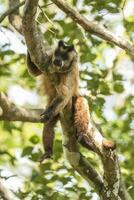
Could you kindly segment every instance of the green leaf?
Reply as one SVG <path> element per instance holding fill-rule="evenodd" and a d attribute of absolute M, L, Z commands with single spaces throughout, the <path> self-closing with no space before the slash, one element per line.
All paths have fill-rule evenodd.
<path fill-rule="evenodd" d="M 122 93 L 124 90 L 124 88 L 121 82 L 117 82 L 115 83 L 114 83 L 113 87 L 114 91 L 118 93 Z"/>
<path fill-rule="evenodd" d="M 32 153 L 33 147 L 32 146 L 28 146 L 24 148 L 22 154 L 21 155 L 22 157 L 31 155 Z"/>
<path fill-rule="evenodd" d="M 34 145 L 35 144 L 39 143 L 40 140 L 38 136 L 37 135 L 33 135 L 30 139 L 30 143 L 31 141 Z"/>
<path fill-rule="evenodd" d="M 121 74 L 114 73 L 113 71 L 113 80 L 115 81 L 124 79 L 123 78 Z"/>
<path fill-rule="evenodd" d="M 103 81 L 101 81 L 99 87 L 100 93 L 106 95 L 110 95 L 110 89 L 108 83 L 107 83 Z"/>

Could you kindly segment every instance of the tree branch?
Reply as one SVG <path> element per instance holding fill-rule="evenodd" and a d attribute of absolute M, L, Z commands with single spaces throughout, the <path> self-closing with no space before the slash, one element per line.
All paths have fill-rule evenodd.
<path fill-rule="evenodd" d="M 8 17 L 9 21 L 14 28 L 21 34 L 22 34 L 22 19 L 20 15 L 19 14 L 19 9 L 16 8 L 17 7 L 19 8 L 20 7 L 19 4 L 20 6 L 20 1 L 18 0 L 9 0 L 9 10 L 12 10 L 10 11 L 14 10 L 14 12 L 10 12 Z M 22 6 L 24 3 L 25 2 L 22 2 Z"/>
<path fill-rule="evenodd" d="M 33 62 L 43 73 L 47 71 L 46 70 L 51 60 L 51 54 L 47 53 L 48 50 L 44 44 L 44 40 L 43 36 L 36 23 L 35 18 L 36 13 L 38 4 L 38 0 L 34 0 L 30 1 L 31 0 L 26 0 L 24 8 L 24 14 L 22 20 L 23 32 L 30 55 Z M 50 51 L 50 48 L 49 49 Z"/>
<path fill-rule="evenodd" d="M 126 51 L 130 54 L 134 55 L 134 46 L 127 41 L 126 41 L 122 38 L 116 36 L 105 28 L 97 24 L 98 23 L 94 21 L 90 21 L 76 11 L 72 8 L 67 3 L 62 0 L 52 0 L 54 3 L 77 23 L 83 27 L 84 29 L 92 34 L 94 34 L 103 39 L 118 46 Z M 13 20 L 13 18 L 12 16 L 14 15 L 14 19 L 15 19 L 15 16 L 14 11 L 16 11 L 20 6 L 24 5 L 24 1 L 20 3 L 16 3 L 19 1 L 17 0 L 9 0 L 10 4 L 11 5 L 9 10 L 4 13 L 0 18 L 0 22 L 4 20 L 4 19 L 7 15 L 11 15 L 9 16 L 10 20 L 12 24 L 17 29 L 16 30 L 22 33 L 21 28 L 18 28 L 20 25 L 17 27 L 16 26 L 16 23 L 13 24 L 13 21 L 18 21 L 18 20 Z M 16 16 L 17 18 L 19 17 L 17 16 Z M 20 21 L 21 21 L 20 19 L 19 20 Z"/>
<path fill-rule="evenodd" d="M 61 122 L 63 129 L 63 146 L 68 160 L 73 168 L 80 174 L 90 183 L 92 183 L 99 195 L 103 197 L 103 200 L 113 200 L 120 199 L 118 196 L 118 192 L 122 200 L 132 200 L 127 191 L 123 182 L 119 180 L 120 176 L 119 170 L 118 161 L 115 150 L 111 149 L 112 146 L 109 146 L 114 143 L 107 141 L 96 128 L 90 119 L 88 126 L 89 127 L 86 138 L 86 142 L 90 142 L 93 151 L 97 153 L 100 157 L 102 161 L 103 165 L 104 172 L 104 176 L 103 180 L 100 175 L 92 166 L 87 160 L 79 151 L 77 140 L 75 135 L 75 131 L 72 117 L 73 115 L 72 111 L 67 108 L 63 111 L 64 115 L 61 118 Z M 0 95 L 0 105 L 1 111 L 0 120 L 13 121 L 34 122 L 38 123 L 39 121 L 40 115 L 43 111 L 43 109 L 28 109 L 14 105 L 8 98 L 5 94 L 1 92 Z M 85 101 L 85 98 L 82 99 Z"/>
<path fill-rule="evenodd" d="M 119 200 L 122 195 L 121 192 L 126 188 L 122 188 L 123 185 L 121 184 L 120 179 L 120 170 L 118 162 L 118 158 L 115 151 L 116 146 L 115 143 L 104 138 L 101 133 L 97 128 L 92 119 L 91 115 L 89 111 L 88 102 L 84 97 L 79 97 L 75 104 L 75 117 L 74 115 L 75 121 L 75 126 L 77 129 L 78 138 L 82 138 L 80 139 L 86 142 L 84 143 L 89 144 L 93 152 L 97 153 L 100 158 L 102 162 L 104 174 L 103 176 L 103 180 L 104 184 L 102 189 L 101 194 L 104 200 Z M 83 130 L 83 120 L 82 122 L 83 116 L 84 118 L 83 113 L 87 116 L 88 120 L 87 121 L 87 125 Z M 78 106 L 79 105 L 83 108 L 81 108 Z M 128 198 L 124 199 L 127 200 L 127 199 Z M 82 109 L 82 113 L 81 110 L 81 109 Z"/>
<path fill-rule="evenodd" d="M 28 109 L 21 107 L 19 107 L 14 104 L 10 101 L 9 100 L 5 94 L 1 92 L 0 95 L 0 107 L 2 111 L 0 117 L 0 122 L 1 120 L 10 121 L 14 121 L 31 122 L 40 122 L 40 115 L 43 111 L 43 109 Z"/>
<path fill-rule="evenodd" d="M 73 115 L 72 111 L 69 106 L 65 109 L 63 110 L 63 114 L 61 114 L 60 118 L 63 131 L 63 146 L 66 157 L 70 164 L 80 175 L 86 179 L 89 184 L 93 183 L 92 184 L 98 193 L 100 195 L 101 195 L 101 191 L 103 187 L 103 181 L 101 176 L 100 175 L 92 166 L 82 154 L 80 153 L 78 145 L 76 138 L 74 125 L 73 122 Z"/>
<path fill-rule="evenodd" d="M 64 120 L 63 124 L 66 124 L 64 131 L 64 138 L 68 136 L 69 142 L 68 144 L 65 143 L 66 141 L 64 140 L 64 145 L 62 145 L 71 151 L 67 154 L 69 156 L 67 156 L 74 169 L 75 169 L 89 182 L 91 182 L 92 181 L 98 193 L 100 192 L 103 186 L 103 182 L 101 177 L 98 173 L 91 165 L 80 153 L 78 150 L 78 147 L 76 139 L 74 132 L 76 132 L 72 129 L 69 128 L 71 127 L 67 124 L 66 123 L 70 120 Z M 31 109 L 27 109 L 25 108 L 19 107 L 13 104 L 4 93 L 1 92 L 0 95 L 0 107 L 2 111 L 1 115 L 0 116 L 0 120 L 14 121 L 33 122 L 40 122 L 39 119 L 40 119 L 40 115 L 43 110 L 39 109 L 34 109 L 36 110 Z M 71 159 L 73 155 L 75 156 L 76 154 L 76 159 L 73 161 L 76 161 L 77 157 L 81 159 L 80 164 L 77 168 L 76 166 L 76 162 L 72 163 Z M 72 119 L 70 122 L 72 126 Z M 70 116 L 68 113 L 67 117 Z M 70 156 L 71 153 L 71 158 Z M 72 151 L 73 149 L 73 153 Z"/>
<path fill-rule="evenodd" d="M 105 149 L 103 144 L 104 140 L 100 133 L 94 126 L 92 123 L 91 118 L 89 121 L 88 128 L 89 126 L 88 133 L 91 146 L 94 150 L 100 157 L 102 161 L 103 165 L 104 172 L 104 176 L 103 180 L 102 178 L 99 174 L 91 165 L 87 160 L 79 151 L 79 150 L 75 134 L 75 131 L 73 121 L 73 114 L 70 108 L 65 108 L 62 115 L 61 116 L 61 123 L 63 130 L 63 145 L 65 154 L 69 162 L 74 169 L 91 184 L 91 182 L 99 195 L 103 200 L 120 200 L 119 193 L 118 195 L 119 187 L 119 169 L 118 162 L 115 151 L 110 148 Z M 84 101 L 86 99 L 82 97 Z M 105 142 L 107 141 L 106 139 Z M 109 177 L 112 176 L 114 177 Z"/>
<path fill-rule="evenodd" d="M 70 107 L 64 109 L 61 115 L 61 122 L 63 129 L 63 144 L 67 158 L 70 163 L 74 169 L 84 177 L 88 182 L 92 182 L 97 191 L 104 200 L 120 200 L 123 194 L 120 192 L 124 189 L 121 183 L 120 178 L 120 173 L 117 156 L 115 150 L 115 144 L 112 142 L 105 139 L 98 130 L 94 124 L 91 119 L 90 112 L 89 114 L 88 129 L 85 136 L 91 146 L 93 151 L 99 155 L 103 165 L 104 175 L 104 180 L 100 175 L 83 156 L 79 151 L 75 133 L 75 128 L 73 122 L 73 114 Z M 47 55 L 47 50 L 43 42 L 43 37 L 35 21 L 35 17 L 37 9 L 38 0 L 26 0 L 24 9 L 24 13 L 22 21 L 23 31 L 26 41 L 30 55 L 33 61 L 44 74 L 47 67 L 50 63 L 51 56 Z M 52 0 L 57 6 L 65 12 L 75 21 L 82 26 L 85 30 L 102 38 L 109 42 L 113 43 L 125 50 L 134 56 L 134 47 L 126 41 L 122 40 L 111 33 L 103 27 L 101 27 L 95 22 L 91 22 L 81 15 L 62 0 Z M 6 119 L 11 119 L 11 117 L 7 117 L 12 113 L 12 119 L 15 120 L 21 119 L 21 121 L 26 120 L 38 122 L 40 116 L 35 114 L 28 114 L 32 111 L 23 108 L 19 108 L 6 100 L 6 98 L 2 95 L 0 99 L 0 105 L 2 109 L 2 116 L 6 115 Z M 123 200 L 128 200 L 126 196 Z M 19 0 L 15 0 L 16 2 Z"/>
<path fill-rule="evenodd" d="M 73 8 L 66 2 L 63 0 L 52 0 L 52 2 L 53 2 L 70 17 L 77 23 L 85 29 L 85 31 L 90 32 L 88 33 L 94 34 L 99 37 L 109 42 L 118 46 L 128 52 L 129 54 L 134 55 L 134 46 L 127 41 L 123 38 L 118 37 L 116 36 L 105 28 L 105 27 L 99 25 L 97 22 L 88 20 L 87 18 L 83 16 Z"/>
<path fill-rule="evenodd" d="M 0 23 L 8 16 L 12 14 L 16 11 L 18 11 L 19 8 L 24 5 L 25 1 L 23 1 L 21 2 L 17 4 L 16 4 L 10 8 L 0 16 Z"/>
<path fill-rule="evenodd" d="M 12 191 L 8 189 L 6 185 L 4 180 L 0 179 L 0 196 L 5 200 L 19 200 Z"/>
<path fill-rule="evenodd" d="M 20 33 L 24 35 L 30 55 L 32 61 L 39 69 L 39 70 L 43 72 L 43 73 L 46 72 L 46 69 L 49 64 L 51 56 L 50 48 L 45 44 L 45 46 L 43 41 L 44 40 L 43 36 L 37 25 L 37 24 L 35 21 L 35 16 L 37 8 L 38 2 L 38 0 L 29 1 L 25 1 L 24 13 L 24 15 L 22 18 L 19 13 L 19 10 L 14 9 L 20 5 L 19 0 L 9 0 L 9 10 L 14 10 L 14 12 L 11 12 L 9 15 L 9 20 L 13 27 Z M 24 5 L 24 2 L 22 2 L 23 3 Z M 30 23 L 30 27 L 29 25 Z"/>

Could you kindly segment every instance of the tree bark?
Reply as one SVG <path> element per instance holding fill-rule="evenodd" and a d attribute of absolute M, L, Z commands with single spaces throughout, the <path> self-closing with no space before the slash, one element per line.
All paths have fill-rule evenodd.
<path fill-rule="evenodd" d="M 0 92 L 0 122 L 1 120 L 10 121 L 14 121 L 31 122 L 40 122 L 40 115 L 43 111 L 43 109 L 30 109 L 22 107 L 17 106 L 9 100 L 7 96 L 4 93 Z"/>
<path fill-rule="evenodd" d="M 5 181 L 0 178 L 0 196 L 5 200 L 19 200 L 15 194 L 10 190 L 8 188 L 6 185 Z"/>
<path fill-rule="evenodd" d="M 127 41 L 123 38 L 118 37 L 116 36 L 107 29 L 104 27 L 99 25 L 96 21 L 92 21 L 83 16 L 73 8 L 67 2 L 63 0 L 51 0 L 62 10 L 66 13 L 68 17 L 72 18 L 72 20 L 76 22 L 78 24 L 83 27 L 84 30 L 101 38 L 123 49 L 131 55 L 133 55 L 134 57 L 134 47 L 131 43 Z"/>
<path fill-rule="evenodd" d="M 123 38 L 118 37 L 114 35 L 114 34 L 104 27 L 99 25 L 96 21 L 93 21 L 89 20 L 83 16 L 79 13 L 66 2 L 62 0 L 52 0 L 62 11 L 66 13 L 68 17 L 72 18 L 75 22 L 82 26 L 84 30 L 101 38 L 111 43 L 112 44 L 114 44 L 123 49 L 131 55 L 134 55 L 134 47 L 131 43 L 127 41 Z M 20 4 L 18 0 L 9 0 L 9 4 L 10 6 L 9 10 L 8 10 L 0 16 L 0 24 L 5 18 L 5 17 L 9 16 L 9 19 L 11 23 L 15 28 L 18 32 L 22 33 L 22 28 L 20 27 L 21 18 L 18 14 L 18 11 L 16 11 L 20 6 L 24 5 L 24 1 L 23 0 Z M 13 23 L 13 18 L 15 18 L 15 15 L 17 15 L 18 20 L 14 20 L 16 21 L 20 21 L 19 23 Z M 12 17 L 13 15 L 14 17 Z"/>
<path fill-rule="evenodd" d="M 90 183 L 92 184 L 96 191 L 99 195 L 101 199 L 106 200 L 131 200 L 127 192 L 121 179 L 120 169 L 119 167 L 118 158 L 115 149 L 115 144 L 111 141 L 106 140 L 99 131 L 91 119 L 91 116 L 89 112 L 88 129 L 86 133 L 85 132 L 87 141 L 91 144 L 93 151 L 98 154 L 102 162 L 103 170 L 103 176 L 97 171 L 94 168 L 86 158 L 82 154 L 79 150 L 78 142 L 76 138 L 76 132 L 74 124 L 73 117 L 72 107 L 68 105 L 61 114 L 61 123 L 63 130 L 63 145 L 66 156 L 69 162 L 74 169 L 83 177 Z M 23 32 L 30 55 L 33 61 L 43 73 L 46 73 L 46 69 L 51 62 L 51 53 L 47 50 L 46 46 L 43 42 L 43 38 L 42 34 L 37 25 L 35 18 L 36 13 L 38 4 L 38 0 L 26 0 L 24 8 L 24 14 L 22 20 L 22 28 Z M 123 39 L 123 42 L 120 38 L 116 37 L 106 29 L 103 27 L 101 27 L 97 24 L 88 20 L 72 8 L 65 2 L 62 0 L 52 0 L 56 5 L 70 16 L 74 21 L 82 26 L 85 30 L 98 36 L 120 47 L 128 52 L 134 56 L 134 47 Z M 41 111 L 37 109 L 30 120 L 28 113 L 34 111 L 27 110 L 17 107 L 11 103 L 10 104 L 3 94 L 0 97 L 1 117 L 8 113 L 12 113 L 12 118 L 6 120 L 14 120 L 21 119 L 38 122 L 38 118 L 39 114 L 34 118 L 35 113 Z M 15 28 L 16 24 L 11 21 L 12 24 Z M 14 0 L 14 4 L 18 2 L 18 0 Z M 23 118 L 19 117 L 23 114 Z M 13 0 L 9 1 L 13 3 Z M 19 16 L 19 13 L 15 13 Z M 85 101 L 85 98 L 82 99 Z M 84 103 L 88 104 L 87 102 Z"/>

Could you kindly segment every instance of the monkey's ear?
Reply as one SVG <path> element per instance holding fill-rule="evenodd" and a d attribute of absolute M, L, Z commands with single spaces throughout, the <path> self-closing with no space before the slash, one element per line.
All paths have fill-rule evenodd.
<path fill-rule="evenodd" d="M 60 40 L 58 43 L 59 48 L 60 47 L 64 47 L 65 45 L 63 40 Z"/>
<path fill-rule="evenodd" d="M 68 51 L 73 51 L 75 49 L 74 45 L 70 45 L 68 48 Z"/>

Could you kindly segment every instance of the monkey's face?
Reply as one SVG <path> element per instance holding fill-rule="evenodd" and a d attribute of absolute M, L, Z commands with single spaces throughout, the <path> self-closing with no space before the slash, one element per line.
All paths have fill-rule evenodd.
<path fill-rule="evenodd" d="M 63 73 L 69 71 L 72 66 L 75 63 L 73 62 L 77 62 L 77 53 L 73 45 L 65 45 L 65 44 L 61 39 L 58 44 L 58 46 L 55 50 L 52 60 L 52 64 L 51 71 L 49 72 L 53 73 L 55 72 L 59 73 Z"/>

